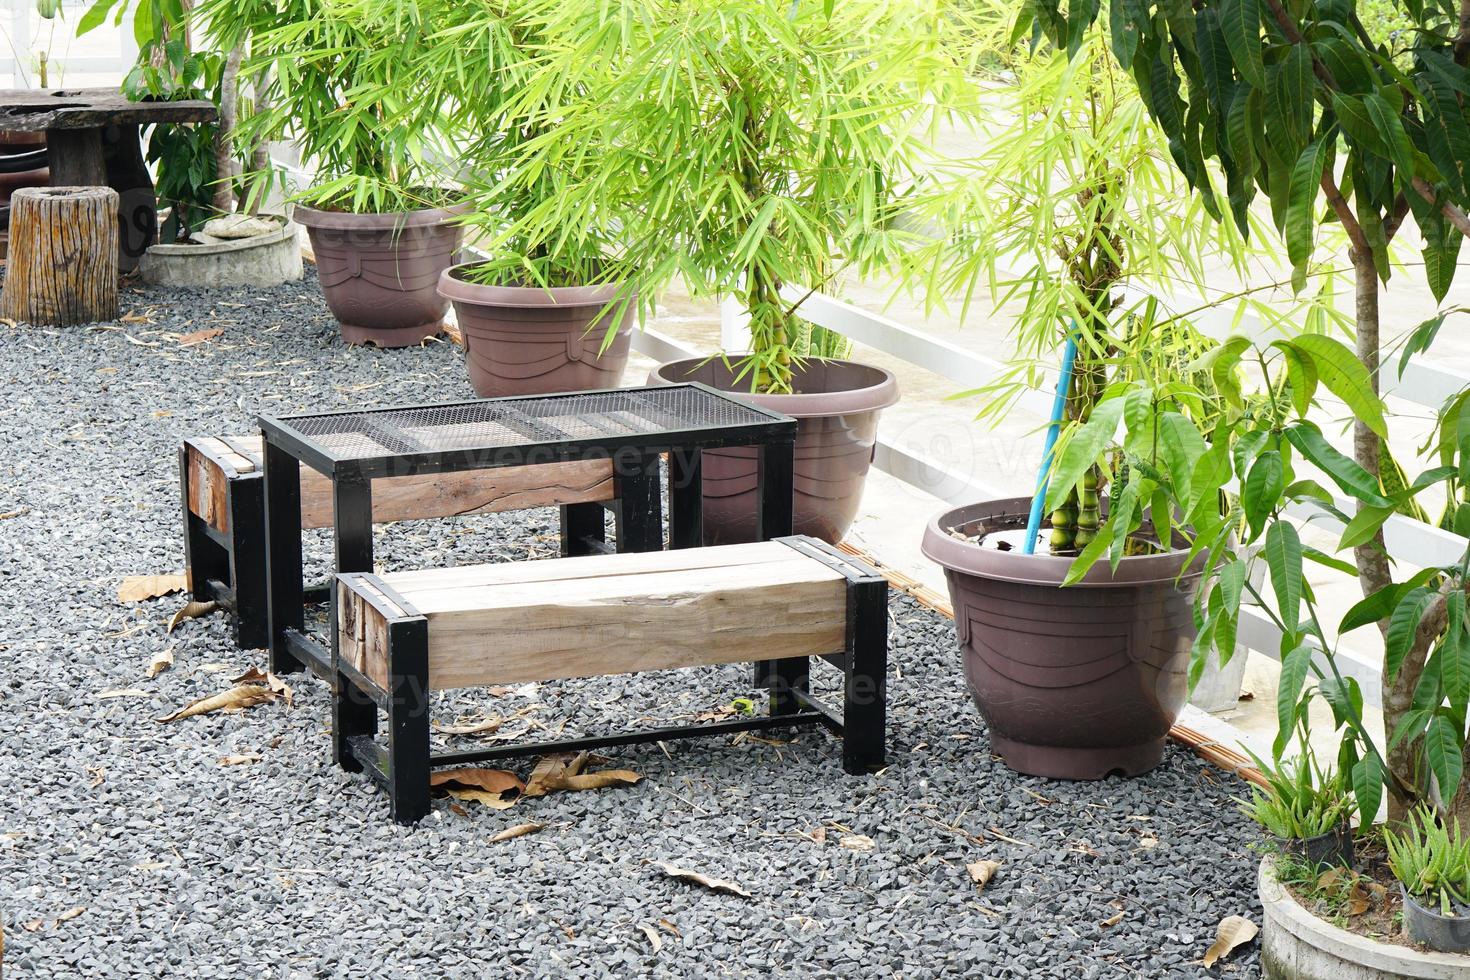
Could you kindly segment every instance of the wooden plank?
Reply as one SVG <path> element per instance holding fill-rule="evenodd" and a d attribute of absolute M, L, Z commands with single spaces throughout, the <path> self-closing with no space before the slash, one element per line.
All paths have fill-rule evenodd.
<path fill-rule="evenodd" d="M 428 613 L 430 687 L 440 689 L 582 677 L 691 666 L 755 661 L 773 656 L 814 656 L 842 651 L 845 637 L 846 583 L 841 577 L 831 580 L 716 589 L 672 586 L 653 594 L 605 595 L 589 599 L 558 595 L 544 587 L 540 600 L 517 606 Z"/>
<path fill-rule="evenodd" d="M 363 591 L 371 589 L 371 584 L 365 576 L 338 579 L 338 647 L 340 656 L 386 693 L 388 689 L 388 658 L 387 623 L 379 609 L 364 598 Z"/>
<path fill-rule="evenodd" d="M 188 443 L 186 452 L 187 496 L 189 511 L 222 533 L 228 534 L 230 530 L 230 518 L 228 504 L 228 485 L 229 479 L 218 463 L 207 454 L 209 441 L 204 440 L 205 445 L 199 445 L 193 442 Z"/>
<path fill-rule="evenodd" d="M 611 460 L 582 460 L 451 473 L 390 477 L 373 481 L 375 523 L 457 516 L 575 503 L 608 501 L 614 498 L 613 468 Z M 301 470 L 302 523 L 304 528 L 332 527 L 332 501 L 329 478 L 304 465 Z M 228 445 L 220 440 L 195 440 L 214 445 L 241 461 L 236 468 L 243 473 L 261 470 L 262 448 L 260 436 L 231 438 Z"/>
<path fill-rule="evenodd" d="M 613 575 L 630 575 L 651 572 L 682 571 L 787 561 L 796 552 L 778 541 L 654 552 L 599 555 L 396 572 L 382 576 L 383 581 L 412 604 L 414 594 L 427 590 L 568 580 Z"/>

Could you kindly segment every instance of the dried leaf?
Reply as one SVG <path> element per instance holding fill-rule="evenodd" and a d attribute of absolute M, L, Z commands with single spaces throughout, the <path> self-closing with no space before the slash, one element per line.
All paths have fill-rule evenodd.
<path fill-rule="evenodd" d="M 430 787 L 438 787 L 456 799 L 476 802 L 495 809 L 506 809 L 516 804 L 525 786 L 515 774 L 504 770 L 477 768 L 465 768 L 431 773 Z"/>
<path fill-rule="evenodd" d="M 89 767 L 86 768 L 87 773 L 93 777 L 88 786 L 89 789 L 94 789 L 100 786 L 104 782 L 106 769 L 99 767 Z"/>
<path fill-rule="evenodd" d="M 643 777 L 638 773 L 630 770 L 614 769 L 558 777 L 543 785 L 547 791 L 583 791 L 637 784 Z"/>
<path fill-rule="evenodd" d="M 1125 916 L 1125 912 L 1121 910 L 1100 923 L 1100 927 L 1105 928 L 1109 928 L 1117 925 L 1122 922 Z"/>
<path fill-rule="evenodd" d="M 172 633 L 176 627 L 186 620 L 198 618 L 211 614 L 220 608 L 219 603 L 214 601 L 190 601 L 172 616 L 167 626 L 167 632 Z"/>
<path fill-rule="evenodd" d="M 981 860 L 966 865 L 966 869 L 978 890 L 983 890 L 990 882 L 1001 867 L 1000 862 L 989 860 Z"/>
<path fill-rule="evenodd" d="M 155 677 L 174 664 L 173 648 L 170 647 L 155 654 L 147 670 L 147 675 L 150 679 Z"/>
<path fill-rule="evenodd" d="M 33 919 L 23 923 L 22 928 L 29 932 L 33 933 L 39 931 L 44 925 L 44 919 Z"/>
<path fill-rule="evenodd" d="M 492 733 L 499 730 L 503 726 L 505 719 L 501 716 L 476 723 L 454 726 L 447 726 L 432 722 L 432 727 L 435 731 L 448 735 L 470 735 Z"/>
<path fill-rule="evenodd" d="M 135 602 L 155 598 L 184 590 L 187 586 L 186 576 L 182 574 L 166 574 L 162 575 L 130 576 L 124 578 L 119 586 L 117 596 L 119 602 Z"/>
<path fill-rule="evenodd" d="M 219 336 L 224 332 L 222 328 L 208 328 L 185 334 L 175 335 L 180 347 L 191 347 L 205 342 Z"/>
<path fill-rule="evenodd" d="M 1152 849 L 1158 846 L 1160 842 L 1158 838 L 1150 835 L 1146 835 L 1139 838 L 1139 846 L 1144 849 Z"/>
<path fill-rule="evenodd" d="M 669 876 L 698 884 L 711 890 L 748 898 L 752 897 L 751 893 L 736 883 L 723 879 L 714 878 L 695 871 L 677 866 L 670 862 L 655 862 L 655 866 Z"/>
<path fill-rule="evenodd" d="M 668 919 L 661 919 L 656 923 L 666 931 L 678 938 L 682 939 L 682 935 L 679 929 Z"/>
<path fill-rule="evenodd" d="M 1214 942 L 1205 953 L 1202 964 L 1206 968 L 1213 966 L 1217 961 L 1227 956 L 1235 949 L 1253 940 L 1259 932 L 1259 927 L 1249 919 L 1241 916 L 1231 915 L 1222 920 L 1217 929 L 1217 936 Z"/>
<path fill-rule="evenodd" d="M 875 850 L 876 844 L 872 838 L 864 835 L 853 834 L 842 837 L 839 841 L 840 846 L 859 852 L 869 852 Z"/>
<path fill-rule="evenodd" d="M 657 929 L 654 925 L 647 923 L 640 923 L 636 926 L 647 938 L 654 954 L 659 953 L 663 946 L 663 941 Z"/>
<path fill-rule="evenodd" d="M 237 711 L 274 700 L 278 697 L 277 693 L 268 688 L 255 684 L 241 684 L 219 693 L 201 698 L 166 716 L 156 719 L 160 724 L 217 711 Z"/>
<path fill-rule="evenodd" d="M 220 758 L 218 764 L 222 767 L 228 767 L 249 764 L 262 761 L 264 757 L 257 753 L 246 752 L 248 753 L 232 754 Z"/>
<path fill-rule="evenodd" d="M 294 690 L 273 673 L 263 672 L 257 667 L 251 666 L 246 672 L 232 679 L 231 684 L 265 684 L 271 691 L 284 699 L 288 707 L 294 706 Z"/>
<path fill-rule="evenodd" d="M 78 906 L 63 912 L 56 917 L 55 924 L 59 924 L 75 918 L 85 912 L 87 908 Z"/>
<path fill-rule="evenodd" d="M 493 835 L 488 839 L 492 843 L 506 841 L 538 832 L 544 828 L 545 824 L 535 823 L 523 823 L 503 830 Z"/>
<path fill-rule="evenodd" d="M 100 692 L 94 697 L 98 700 L 103 700 L 124 697 L 147 697 L 151 696 L 150 692 L 139 689 L 112 689 Z"/>

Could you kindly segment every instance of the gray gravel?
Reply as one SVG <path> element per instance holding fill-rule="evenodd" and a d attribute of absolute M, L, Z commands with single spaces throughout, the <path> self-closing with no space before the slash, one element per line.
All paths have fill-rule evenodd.
<path fill-rule="evenodd" d="M 0 896 L 6 976 L 396 977 L 405 976 L 1177 977 L 1258 975 L 1254 948 L 1207 973 L 1197 965 L 1224 915 L 1261 916 L 1254 890 L 1253 831 L 1228 802 L 1241 786 L 1177 746 L 1148 777 L 1081 785 L 1016 776 L 989 755 L 985 728 L 965 694 L 949 622 L 901 597 L 893 602 L 892 767 L 875 778 L 846 778 L 830 735 L 804 732 L 787 744 L 719 739 L 619 751 L 612 763 L 646 775 L 637 787 L 528 800 L 505 812 L 444 802 L 413 832 L 390 824 L 382 796 L 329 764 L 325 688 L 298 675 L 295 702 L 159 725 L 154 720 L 264 658 L 233 649 L 220 616 L 164 632 L 179 595 L 125 608 L 114 597 L 121 577 L 182 567 L 175 450 L 183 435 L 246 431 L 255 413 L 472 396 L 457 350 L 448 344 L 391 353 L 343 347 L 312 279 L 268 292 L 125 290 L 123 322 L 93 329 L 0 328 L 0 767 Z M 731 667 L 444 699 L 441 717 L 472 718 L 539 705 L 529 717 L 570 734 L 669 721 L 723 705 L 746 692 L 747 670 Z M 555 514 L 541 511 L 381 528 L 378 552 L 389 568 L 493 560 L 552 550 Z M 752 899 L 712 893 L 662 876 L 650 863 L 665 860 L 744 884 Z M 970 883 L 964 864 L 984 858 L 1003 865 L 983 894 Z M 530 820 L 548 825 L 542 833 L 492 845 L 494 832 Z M 224 336 L 185 350 L 170 335 L 219 326 Z M 176 665 L 152 681 L 144 673 L 155 652 L 172 646 Z M 255 765 L 220 767 L 223 755 L 260 753 Z M 873 839 L 871 852 L 840 845 L 848 833 Z M 326 544 L 317 534 L 307 556 L 322 568 Z M 663 942 L 658 952 L 639 925 L 651 925 Z"/>

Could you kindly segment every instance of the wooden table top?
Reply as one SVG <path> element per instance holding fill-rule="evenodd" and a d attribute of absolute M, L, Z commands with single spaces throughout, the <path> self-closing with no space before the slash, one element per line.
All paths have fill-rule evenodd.
<path fill-rule="evenodd" d="M 115 88 L 77 88 L 73 89 L 0 89 L 0 129 L 19 131 L 38 131 L 52 129 L 88 129 L 117 124 L 129 124 L 210 122 L 217 118 L 218 108 L 209 100 L 190 100 L 143 102 L 131 101 Z"/>

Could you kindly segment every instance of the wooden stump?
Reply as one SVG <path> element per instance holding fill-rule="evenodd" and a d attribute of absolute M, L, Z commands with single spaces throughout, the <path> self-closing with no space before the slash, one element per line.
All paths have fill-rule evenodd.
<path fill-rule="evenodd" d="M 0 296 L 0 313 L 13 320 L 52 326 L 88 323 L 115 319 L 118 312 L 118 193 L 107 187 L 20 188 L 12 195 L 9 251 L 4 289 Z"/>

